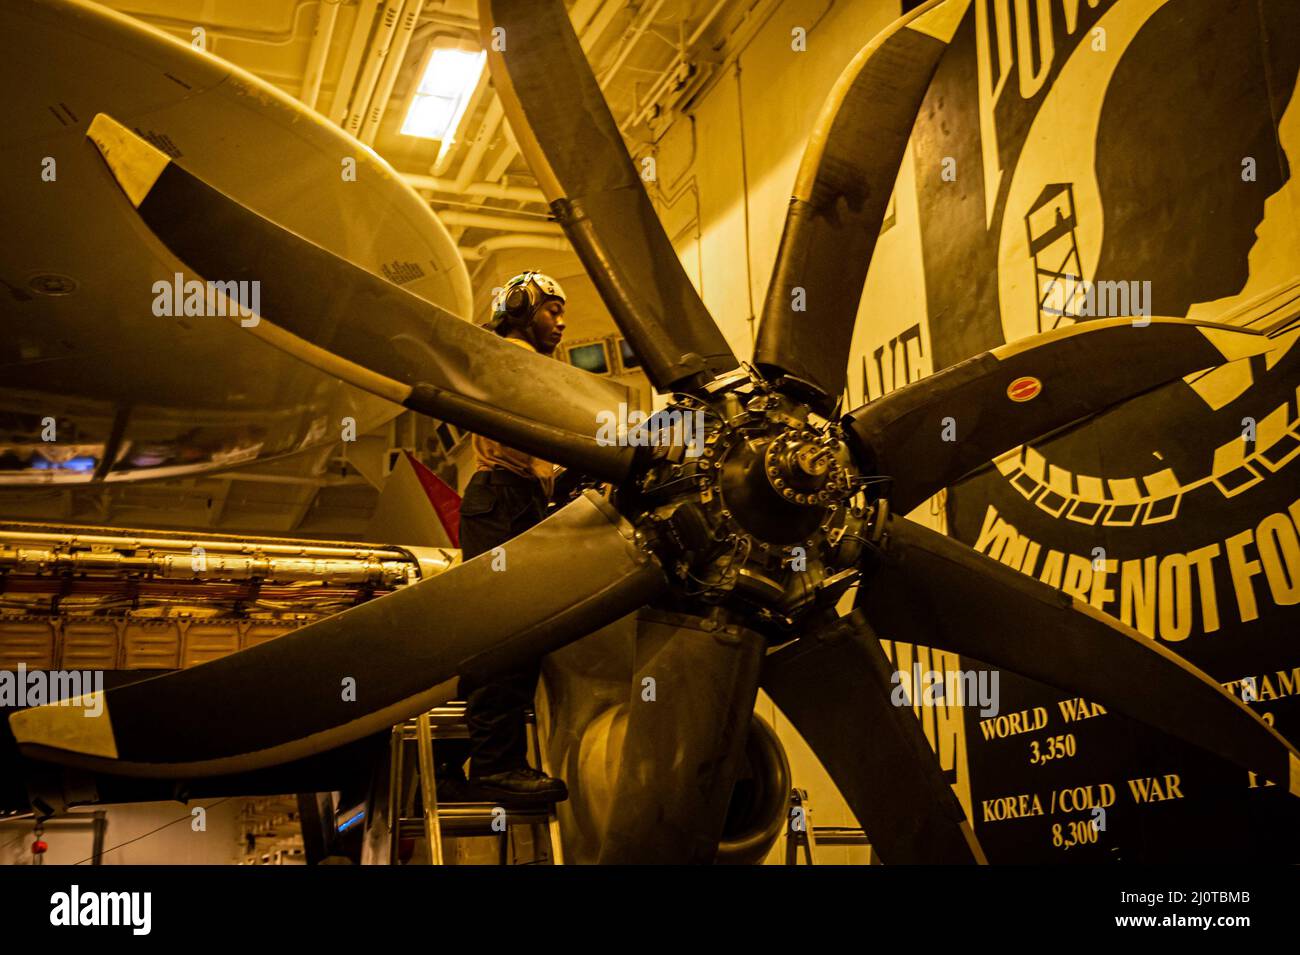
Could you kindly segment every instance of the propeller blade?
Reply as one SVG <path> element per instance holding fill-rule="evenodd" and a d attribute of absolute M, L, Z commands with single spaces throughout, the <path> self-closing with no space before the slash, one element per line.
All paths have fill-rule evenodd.
<path fill-rule="evenodd" d="M 629 695 L 630 711 L 616 780 L 611 788 L 611 811 L 599 857 L 599 863 L 709 864 L 715 859 L 752 717 L 765 643 L 760 635 L 739 626 L 713 627 L 713 620 L 646 610 L 639 614 L 634 676 Z M 646 687 L 653 687 L 653 698 L 646 699 Z"/>
<path fill-rule="evenodd" d="M 0 811 L 25 811 L 31 808 L 54 814 L 76 806 L 101 805 L 129 802 L 181 801 L 228 796 L 280 795 L 297 792 L 332 792 L 351 786 L 368 775 L 367 766 L 390 749 L 388 727 L 381 733 L 301 759 L 249 772 L 192 779 L 154 779 L 93 773 L 40 761 L 24 759 L 15 752 L 8 758 L 0 739 L 0 776 L 7 784 L 0 792 Z M 6 726 L 0 726 L 0 736 L 5 735 Z"/>
<path fill-rule="evenodd" d="M 1300 794 L 1300 752 L 1212 678 L 1160 644 L 1093 607 L 979 553 L 964 544 L 905 519 L 892 518 L 877 567 L 867 573 L 859 593 L 859 605 L 882 635 L 962 654 L 1075 694 L 1206 750 Z"/>
<path fill-rule="evenodd" d="M 755 352 L 757 366 L 769 374 L 789 375 L 813 387 L 826 411 L 845 390 L 847 360 L 864 283 L 911 130 L 935 70 L 959 22 L 965 4 L 930 0 L 877 35 L 843 71 L 822 109 L 801 162 L 765 302 Z"/>
<path fill-rule="evenodd" d="M 809 745 L 826 768 L 885 864 L 983 864 L 987 861 L 957 799 L 945 778 L 910 704 L 896 707 L 891 701 L 896 688 L 891 665 L 861 611 L 856 611 L 766 657 L 761 685 Z"/>
<path fill-rule="evenodd" d="M 629 398 L 623 386 L 509 343 L 278 226 L 202 181 L 141 137 L 104 114 L 98 114 L 87 133 L 146 226 L 189 270 L 206 280 L 219 283 L 258 282 L 256 317 L 230 315 L 259 338 L 344 381 L 411 409 L 450 422 L 541 457 L 611 481 L 622 480 L 630 466 L 633 449 L 597 442 L 598 414 L 615 412 Z"/>
<path fill-rule="evenodd" d="M 970 472 L 1008 450 L 1198 371 L 1270 350 L 1271 340 L 1251 330 L 1177 318 L 1152 318 L 1149 325 L 1137 325 L 1128 317 L 1074 324 L 1004 345 L 900 388 L 851 412 L 843 421 L 873 461 L 872 469 L 893 479 L 889 499 L 894 513 L 905 513 Z"/>
<path fill-rule="evenodd" d="M 246 772 L 298 759 L 351 742 L 456 697 L 459 677 L 471 673 L 477 678 L 536 659 L 637 609 L 667 586 L 658 562 L 634 544 L 632 528 L 605 500 L 589 492 L 506 545 L 431 578 L 307 626 L 285 636 L 199 666 L 104 691 L 75 705 L 42 706 L 11 714 L 9 724 L 23 756 L 121 775 L 160 778 L 197 777 Z"/>
<path fill-rule="evenodd" d="M 479 0 L 479 22 L 494 84 L 521 150 L 611 314 L 641 360 L 652 383 L 659 391 L 688 390 L 739 364 L 690 281 L 657 216 L 590 67 L 561 0 Z"/>

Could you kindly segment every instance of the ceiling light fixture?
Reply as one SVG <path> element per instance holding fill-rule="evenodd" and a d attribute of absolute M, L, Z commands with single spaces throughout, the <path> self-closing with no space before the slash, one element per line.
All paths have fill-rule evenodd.
<path fill-rule="evenodd" d="M 456 131 L 463 117 L 482 73 L 485 61 L 485 52 L 435 47 L 429 56 L 420 81 L 408 106 L 407 113 L 400 131 L 404 135 L 442 141 L 445 146 L 454 140 Z"/>

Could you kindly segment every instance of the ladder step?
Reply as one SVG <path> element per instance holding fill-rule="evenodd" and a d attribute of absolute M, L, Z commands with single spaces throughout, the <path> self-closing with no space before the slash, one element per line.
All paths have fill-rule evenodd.
<path fill-rule="evenodd" d="M 814 827 L 815 842 L 820 846 L 861 846 L 870 844 L 869 836 L 860 828 L 836 827 Z"/>
<path fill-rule="evenodd" d="M 443 864 L 443 836 L 502 836 L 517 826 L 540 827 L 545 831 L 549 845 L 543 858 L 549 857 L 553 864 L 562 862 L 554 804 L 505 809 L 505 828 L 501 829 L 501 806 L 494 802 L 438 802 L 436 795 L 433 749 L 438 741 L 467 738 L 464 703 L 454 703 L 429 710 L 415 719 L 393 727 L 391 739 L 390 818 L 397 817 L 391 826 L 391 856 L 396 860 L 398 841 L 424 837 L 428 841 L 431 861 L 436 865 Z M 435 818 L 403 816 L 399 811 L 399 802 L 407 802 L 404 753 L 412 742 L 417 753 L 416 774 L 424 805 L 437 807 Z M 540 763 L 541 755 L 536 734 L 536 716 L 530 709 L 525 716 L 525 722 L 535 728 L 531 734 L 534 756 Z M 501 839 L 500 864 L 506 864 L 511 839 Z"/>
<path fill-rule="evenodd" d="M 465 723 L 466 703 L 453 703 L 444 706 L 436 707 L 429 712 L 431 730 L 436 740 L 461 739 L 468 739 L 468 729 Z M 400 738 L 405 742 L 416 742 L 418 734 L 418 718 L 400 724 Z M 535 726 L 535 713 L 530 709 L 525 712 L 525 723 Z"/>
<path fill-rule="evenodd" d="M 437 815 L 442 832 L 449 834 L 472 834 L 497 835 L 500 831 L 492 828 L 496 817 L 493 812 L 494 806 L 485 804 L 454 804 L 450 806 L 440 806 Z M 544 809 L 507 810 L 505 820 L 507 828 L 525 825 L 546 825 L 550 819 L 550 813 Z M 403 836 L 421 836 L 425 834 L 423 817 L 405 817 L 399 820 L 399 829 Z"/>

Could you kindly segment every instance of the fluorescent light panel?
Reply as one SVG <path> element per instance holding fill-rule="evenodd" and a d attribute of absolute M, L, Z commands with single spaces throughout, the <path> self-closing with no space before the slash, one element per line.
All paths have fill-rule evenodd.
<path fill-rule="evenodd" d="M 433 51 L 410 105 L 401 130 L 402 134 L 420 138 L 446 141 L 453 135 L 461 120 L 479 80 L 485 61 L 485 52 L 440 48 Z"/>

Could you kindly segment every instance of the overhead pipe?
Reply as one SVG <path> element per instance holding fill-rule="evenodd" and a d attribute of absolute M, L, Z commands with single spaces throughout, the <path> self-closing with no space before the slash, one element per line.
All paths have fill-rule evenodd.
<path fill-rule="evenodd" d="M 363 56 L 367 48 L 371 29 L 381 0 L 361 0 L 356 17 L 329 113 L 329 119 L 337 125 L 342 126 L 346 118 Z"/>
<path fill-rule="evenodd" d="M 477 37 L 479 33 L 477 18 L 461 17 L 443 12 L 434 11 L 422 17 L 423 25 L 432 25 L 436 27 L 443 27 L 458 29 Z"/>
<path fill-rule="evenodd" d="M 504 117 L 504 109 L 499 97 L 494 95 L 489 103 L 485 112 L 478 132 L 463 162 L 456 178 L 458 188 L 465 188 L 476 178 L 478 169 L 493 139 L 501 127 Z"/>
<path fill-rule="evenodd" d="M 657 102 L 666 91 L 674 79 L 679 76 L 681 69 L 690 62 L 684 55 L 678 54 L 664 73 L 654 84 L 644 100 L 645 105 L 638 111 L 634 102 L 634 110 L 619 126 L 620 133 L 624 133 L 643 122 L 648 118 Z"/>
<path fill-rule="evenodd" d="M 388 55 L 403 4 L 403 0 L 386 0 L 380 14 L 374 38 L 367 52 L 361 73 L 361 77 L 353 96 L 342 126 L 345 130 L 355 136 L 359 134 L 362 122 L 378 81 L 384 61 Z"/>
<path fill-rule="evenodd" d="M 270 46 L 287 46 L 293 43 L 299 35 L 298 24 L 301 13 L 308 7 L 316 4 L 320 0 L 297 0 L 288 18 L 288 27 L 283 30 L 259 30 L 242 28 L 232 25 L 213 24 L 204 27 L 206 37 L 216 39 L 223 38 Z M 160 29 L 169 31 L 174 30 L 183 34 L 183 42 L 190 43 L 192 39 L 192 31 L 196 24 L 193 19 L 168 16 L 148 12 L 119 10 L 119 12 L 144 21 Z M 213 47 L 209 43 L 207 52 L 213 52 Z"/>
<path fill-rule="evenodd" d="M 663 94 L 680 69 L 689 62 L 689 52 L 700 40 L 719 12 L 728 4 L 731 0 L 718 0 L 693 31 L 671 64 L 653 86 L 645 101 L 645 106 L 638 112 L 626 119 L 620 127 L 620 131 L 624 132 L 646 120 L 654 105 Z"/>
<path fill-rule="evenodd" d="M 726 7 L 730 0 L 717 0 L 714 6 L 699 23 L 688 39 L 685 47 L 689 49 L 695 45 L 702 37 L 704 33 L 721 10 Z"/>
<path fill-rule="evenodd" d="M 446 210 L 436 213 L 446 226 L 458 225 L 473 228 L 485 228 L 511 232 L 523 232 L 536 234 L 562 236 L 563 232 L 558 224 L 540 219 L 513 218 L 507 215 L 455 210 Z"/>
<path fill-rule="evenodd" d="M 610 0 L 577 0 L 571 11 L 571 18 L 575 32 L 579 37 L 581 45 L 586 52 L 599 39 L 605 29 L 621 7 L 621 5 Z"/>
<path fill-rule="evenodd" d="M 463 185 L 457 180 L 417 174 L 404 173 L 400 176 L 415 189 L 441 193 L 454 193 L 459 195 L 501 200 L 542 203 L 546 202 L 544 194 L 538 187 L 516 186 L 484 181 Z"/>
<path fill-rule="evenodd" d="M 336 23 L 341 0 L 321 0 L 314 32 L 299 98 L 308 108 L 315 109 L 326 62 Z"/>
<path fill-rule="evenodd" d="M 730 29 L 725 43 L 719 51 L 725 56 L 721 62 L 711 63 L 712 71 L 692 94 L 698 101 L 706 96 L 724 76 L 732 75 L 732 67 L 749 48 L 773 16 L 782 6 L 784 0 L 756 0 L 746 8 L 740 22 Z M 834 4 L 832 0 L 811 27 L 815 27 Z"/>
<path fill-rule="evenodd" d="M 493 163 L 487 170 L 483 177 L 485 181 L 496 182 L 504 176 L 519 153 L 518 146 L 513 136 L 513 132 L 509 131 L 506 140 Z"/>
<path fill-rule="evenodd" d="M 370 582 L 398 585 L 418 579 L 426 566 L 443 569 L 407 548 L 368 544 L 349 545 L 286 538 L 241 540 L 204 535 L 191 537 L 180 531 L 173 537 L 141 537 L 127 531 L 117 534 L 86 534 L 79 529 L 51 527 L 35 532 L 0 529 L 0 567 L 8 572 L 31 575 L 128 573 L 154 575 L 165 578 L 242 578 L 253 576 L 277 580 L 328 578 L 338 582 Z"/>
<path fill-rule="evenodd" d="M 471 246 L 461 246 L 458 250 L 464 259 L 474 261 L 485 259 L 494 253 L 506 249 L 534 249 L 564 252 L 572 251 L 572 247 L 568 239 L 562 236 L 556 236 L 532 234 L 508 234 L 491 237 Z"/>
<path fill-rule="evenodd" d="M 408 49 L 425 0 L 408 0 L 400 16 L 389 52 L 385 59 L 376 90 L 368 109 L 361 131 L 360 140 L 368 145 L 373 145 L 381 120 L 387 109 L 399 71 Z"/>
<path fill-rule="evenodd" d="M 440 142 L 435 158 L 428 171 L 434 177 L 445 177 L 456 153 L 456 147 L 461 141 L 476 142 L 485 138 L 490 141 L 496 132 L 496 127 L 489 131 L 486 124 L 490 114 L 485 110 L 474 135 L 457 138 L 457 132 L 461 125 L 466 125 L 485 101 L 490 105 L 495 97 L 495 92 L 490 87 L 486 70 L 483 70 L 471 94 L 456 128 L 448 131 L 447 138 Z M 468 173 L 463 169 L 455 178 L 477 178 L 472 171 Z"/>
<path fill-rule="evenodd" d="M 664 4 L 665 0 L 656 0 L 634 25 L 628 37 L 621 48 L 614 62 L 599 81 L 600 88 L 606 89 L 626 61 L 628 56 Z"/>

